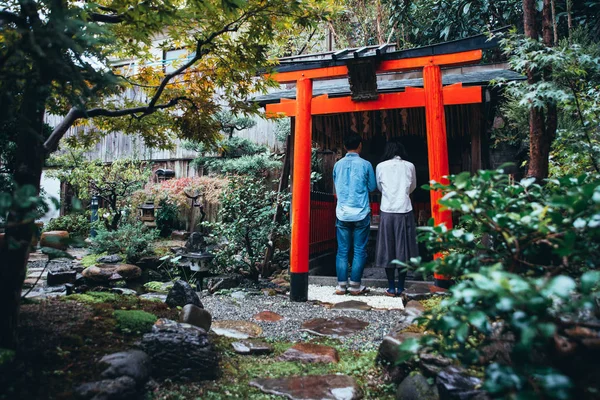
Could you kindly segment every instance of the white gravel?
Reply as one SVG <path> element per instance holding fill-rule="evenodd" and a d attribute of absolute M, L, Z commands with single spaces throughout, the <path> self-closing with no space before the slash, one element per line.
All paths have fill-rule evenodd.
<path fill-rule="evenodd" d="M 227 295 L 205 295 L 201 300 L 205 309 L 212 314 L 213 320 L 241 320 L 253 322 L 262 327 L 263 331 L 262 337 L 274 340 L 282 340 L 295 342 L 308 340 L 315 337 L 309 333 L 301 331 L 302 323 L 314 318 L 325 318 L 330 319 L 340 316 L 346 316 L 356 318 L 369 323 L 366 328 L 359 332 L 339 338 L 343 345 L 353 349 L 365 351 L 377 349 L 384 336 L 391 331 L 394 326 L 405 318 L 405 313 L 401 309 L 361 311 L 357 310 L 343 310 L 333 309 L 315 301 L 301 302 L 291 302 L 288 296 L 249 295 L 241 299 L 238 292 L 237 299 Z M 379 308 L 390 305 L 392 301 L 402 307 L 400 299 L 385 297 L 377 291 L 366 296 L 337 296 L 333 294 L 334 287 L 310 285 L 308 296 L 321 298 L 329 303 L 353 300 L 369 302 Z M 251 317 L 262 311 L 272 311 L 284 317 L 281 321 L 274 322 L 255 321 Z"/>
<path fill-rule="evenodd" d="M 326 303 L 336 304 L 342 302 L 353 300 L 361 301 L 376 309 L 389 310 L 403 310 L 404 308 L 402 300 L 400 297 L 389 297 L 384 294 L 386 289 L 380 288 L 370 288 L 369 294 L 354 296 L 348 294 L 344 295 L 335 295 L 335 287 L 327 286 L 309 285 L 308 297 L 309 299 Z"/>

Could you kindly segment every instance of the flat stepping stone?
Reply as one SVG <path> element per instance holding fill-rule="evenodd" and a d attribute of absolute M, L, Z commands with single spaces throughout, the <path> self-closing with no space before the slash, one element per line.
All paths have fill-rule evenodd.
<path fill-rule="evenodd" d="M 306 331 L 317 335 L 337 338 L 355 333 L 365 328 L 370 323 L 354 318 L 341 316 L 333 319 L 318 318 L 309 320 L 303 323 L 301 327 L 303 331 Z"/>
<path fill-rule="evenodd" d="M 231 343 L 235 352 L 239 354 L 250 355 L 254 355 L 271 354 L 273 351 L 273 347 L 267 343 L 262 341 L 254 340 L 244 340 L 240 341 Z"/>
<path fill-rule="evenodd" d="M 256 314 L 252 317 L 254 320 L 268 322 L 275 322 L 279 321 L 283 319 L 283 316 L 271 311 L 263 311 Z"/>
<path fill-rule="evenodd" d="M 310 375 L 306 376 L 301 376 L 282 378 L 274 378 L 256 379 L 250 382 L 250 385 L 258 388 L 265 393 L 284 396 L 292 400 L 357 400 L 363 397 L 362 391 L 353 378 L 345 375 Z"/>
<path fill-rule="evenodd" d="M 355 300 L 348 300 L 350 301 L 346 301 L 339 303 L 335 304 L 331 307 L 334 309 L 356 310 L 363 311 L 368 311 L 372 309 L 373 307 L 364 302 Z"/>
<path fill-rule="evenodd" d="M 258 325 L 252 322 L 237 320 L 222 320 L 212 322 L 211 330 L 217 335 L 222 336 L 239 339 L 247 339 L 251 337 L 259 337 L 262 333 L 262 328 Z"/>
<path fill-rule="evenodd" d="M 339 362 L 339 355 L 336 349 L 329 346 L 307 343 L 297 343 L 282 354 L 279 358 L 280 361 L 294 361 L 308 363 L 335 363 Z"/>

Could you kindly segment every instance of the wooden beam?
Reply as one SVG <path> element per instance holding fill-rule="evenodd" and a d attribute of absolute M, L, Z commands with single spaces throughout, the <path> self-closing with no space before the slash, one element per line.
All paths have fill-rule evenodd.
<path fill-rule="evenodd" d="M 380 94 L 377 100 L 361 102 L 353 102 L 350 96 L 331 98 L 326 94 L 313 98 L 311 106 L 312 115 L 322 115 L 343 113 L 406 108 L 425 107 L 425 89 L 419 88 L 407 87 L 404 92 Z M 443 101 L 444 105 L 451 105 L 481 103 L 482 98 L 481 87 L 463 87 L 461 83 L 443 87 Z M 282 99 L 280 103 L 270 104 L 266 105 L 266 117 L 271 118 L 285 116 L 295 116 L 296 108 L 296 100 Z"/>
<path fill-rule="evenodd" d="M 417 69 L 430 65 L 447 66 L 472 63 L 481 60 L 482 56 L 482 50 L 473 50 L 469 51 L 447 54 L 382 61 L 377 69 L 377 73 Z M 327 79 L 343 77 L 348 75 L 348 70 L 346 66 L 337 66 L 277 73 L 270 75 L 271 78 L 280 83 L 292 83 L 301 79 Z"/>
<path fill-rule="evenodd" d="M 310 185 L 312 142 L 312 118 L 311 111 L 312 89 L 312 79 L 301 79 L 297 85 L 297 100 L 295 101 L 296 111 L 294 146 L 294 177 L 292 185 L 292 198 L 291 211 L 292 215 L 290 261 L 290 300 L 295 301 L 306 301 L 308 292 L 310 213 Z"/>

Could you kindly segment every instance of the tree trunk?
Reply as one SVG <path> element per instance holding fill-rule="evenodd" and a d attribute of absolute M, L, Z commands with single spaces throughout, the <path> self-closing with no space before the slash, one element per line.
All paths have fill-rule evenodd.
<path fill-rule="evenodd" d="M 17 344 L 17 329 L 22 285 L 24 281 L 31 241 L 35 231 L 35 204 L 24 208 L 22 203 L 15 202 L 9 211 L 4 243 L 0 249 L 0 258 L 2 265 L 0 272 L 0 348 L 16 349 Z M 32 79 L 24 91 L 18 116 L 19 131 L 16 137 L 16 146 L 14 180 L 17 188 L 29 185 L 35 189 L 35 193 L 39 194 L 40 181 L 45 157 L 45 152 L 43 146 L 43 136 L 44 124 L 43 120 L 44 110 L 45 89 L 41 88 Z"/>

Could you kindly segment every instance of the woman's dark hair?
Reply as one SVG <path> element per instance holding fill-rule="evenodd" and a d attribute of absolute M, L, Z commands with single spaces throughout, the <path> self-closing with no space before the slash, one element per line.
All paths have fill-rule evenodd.
<path fill-rule="evenodd" d="M 401 141 L 397 138 L 393 138 L 388 141 L 385 147 L 384 153 L 381 161 L 386 161 L 392 159 L 396 156 L 398 156 L 404 160 L 406 160 L 407 154 L 405 149 Z"/>

